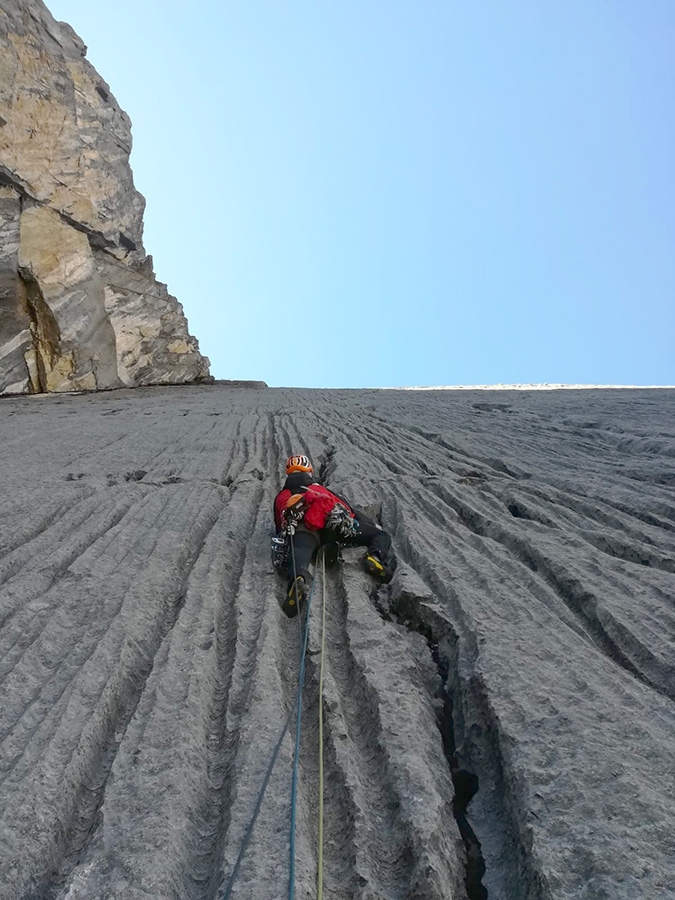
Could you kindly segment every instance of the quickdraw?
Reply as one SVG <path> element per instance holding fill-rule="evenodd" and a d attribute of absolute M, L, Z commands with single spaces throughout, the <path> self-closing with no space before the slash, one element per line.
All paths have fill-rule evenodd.
<path fill-rule="evenodd" d="M 279 536 L 272 537 L 271 542 L 272 565 L 279 570 L 284 570 L 287 564 L 289 553 L 289 541 L 286 536 L 286 532 L 281 532 Z"/>
<path fill-rule="evenodd" d="M 325 529 L 331 533 L 337 541 L 346 540 L 355 534 L 358 526 L 358 522 L 342 504 L 336 504 L 326 518 Z"/>

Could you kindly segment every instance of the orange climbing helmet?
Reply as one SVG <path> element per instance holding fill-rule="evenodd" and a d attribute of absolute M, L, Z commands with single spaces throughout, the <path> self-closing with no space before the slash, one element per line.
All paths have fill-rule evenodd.
<path fill-rule="evenodd" d="M 294 472 L 305 472 L 311 474 L 313 473 L 313 468 L 309 458 L 305 455 L 293 455 L 288 458 L 286 465 L 286 475 L 290 474 Z"/>

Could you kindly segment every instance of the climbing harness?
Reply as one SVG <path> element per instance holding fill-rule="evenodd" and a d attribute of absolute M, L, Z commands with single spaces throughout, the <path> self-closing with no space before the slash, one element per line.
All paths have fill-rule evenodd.
<path fill-rule="evenodd" d="M 307 509 L 307 501 L 302 492 L 291 496 L 288 500 L 282 514 L 287 529 L 292 536 L 294 530 L 303 518 Z"/>
<path fill-rule="evenodd" d="M 287 505 L 283 512 L 283 525 L 281 531 L 271 539 L 271 553 L 273 566 L 279 570 L 283 570 L 287 564 L 293 536 L 298 526 L 303 520 L 307 507 L 306 498 L 301 494 L 297 494 L 288 499 Z M 337 502 L 326 518 L 324 528 L 330 536 L 330 542 L 343 542 L 354 536 L 358 529 L 358 520 L 341 504 Z"/>

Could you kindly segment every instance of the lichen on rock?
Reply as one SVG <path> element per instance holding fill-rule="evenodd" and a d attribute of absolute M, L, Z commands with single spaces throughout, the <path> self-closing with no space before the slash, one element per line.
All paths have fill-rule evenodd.
<path fill-rule="evenodd" d="M 117 104 L 109 88 L 85 58 L 86 47 L 70 26 L 55 21 L 41 0 L 0 0 L 0 393 L 83 390 L 162 383 L 182 383 L 209 379 L 208 360 L 200 354 L 196 339 L 190 335 L 182 307 L 155 278 L 151 257 L 146 256 L 142 241 L 144 198 L 135 190 L 129 159 L 131 148 L 130 120 Z"/>

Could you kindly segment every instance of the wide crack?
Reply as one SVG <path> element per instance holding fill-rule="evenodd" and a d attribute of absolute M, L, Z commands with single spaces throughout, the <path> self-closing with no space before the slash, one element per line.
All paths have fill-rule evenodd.
<path fill-rule="evenodd" d="M 488 890 L 482 883 L 486 868 L 479 840 L 471 826 L 468 817 L 468 806 L 479 789 L 479 780 L 476 774 L 460 766 L 455 737 L 453 712 L 454 704 L 452 694 L 448 684 L 450 667 L 448 659 L 440 652 L 440 640 L 434 635 L 432 627 L 416 615 L 413 606 L 403 603 L 400 597 L 388 607 L 388 613 L 384 610 L 381 601 L 375 604 L 384 618 L 391 619 L 392 615 L 398 623 L 424 637 L 441 681 L 441 686 L 435 695 L 439 703 L 436 717 L 445 755 L 450 769 L 454 790 L 452 808 L 459 832 L 465 847 L 466 858 L 465 869 L 465 884 L 468 900 L 488 900 Z"/>
<path fill-rule="evenodd" d="M 22 305 L 29 318 L 29 326 L 33 344 L 33 368 L 29 367 L 29 373 L 32 393 L 48 391 L 48 376 L 58 359 L 61 337 L 58 325 L 51 310 L 45 301 L 38 281 L 27 267 L 19 267 L 19 288 Z"/>

